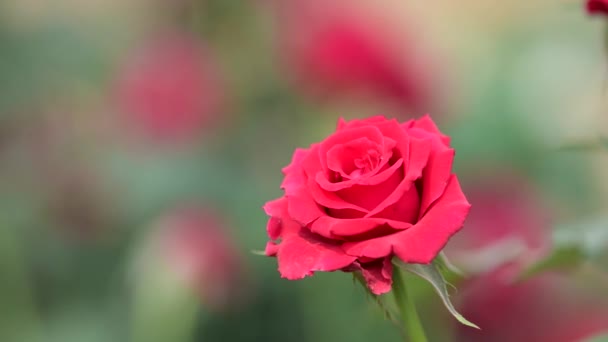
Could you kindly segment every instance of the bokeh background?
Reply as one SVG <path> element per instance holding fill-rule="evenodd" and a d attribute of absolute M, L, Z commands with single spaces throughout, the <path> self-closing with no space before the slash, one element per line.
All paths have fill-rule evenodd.
<path fill-rule="evenodd" d="M 380 114 L 406 121 L 429 112 L 457 149 L 455 169 L 474 208 L 464 228 L 447 247 L 446 253 L 467 277 L 450 276 L 452 299 L 465 316 L 485 329 L 481 332 L 458 326 L 428 285 L 411 278 L 422 319 L 432 341 L 578 341 L 608 331 L 608 174 L 608 158 L 599 138 L 608 132 L 606 18 L 587 16 L 581 0 L 502 1 L 304 0 L 88 0 L 10 0 L 0 2 L 0 341 L 92 341 L 399 341 L 399 331 L 348 273 L 328 273 L 293 283 L 279 278 L 275 260 L 251 252 L 264 249 L 266 217 L 261 208 L 266 201 L 280 196 L 281 168 L 289 163 L 293 150 L 320 140 L 333 130 L 338 117 L 355 118 Z M 549 270 L 520 277 L 549 258 Z"/>

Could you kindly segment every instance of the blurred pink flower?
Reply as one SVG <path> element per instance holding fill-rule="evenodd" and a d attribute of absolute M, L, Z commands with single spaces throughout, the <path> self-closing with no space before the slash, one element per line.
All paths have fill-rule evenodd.
<path fill-rule="evenodd" d="M 593 14 L 608 15 L 608 0 L 587 0 L 586 5 L 587 11 L 589 14 Z"/>
<path fill-rule="evenodd" d="M 207 126 L 217 119 L 220 114 L 223 91 L 217 67 L 203 44 L 195 38 L 186 34 L 173 33 L 162 35 L 137 47 L 127 59 L 118 79 L 118 97 L 122 109 L 129 117 L 129 122 L 142 133 L 155 139 L 181 140 L 195 137 Z"/>
<path fill-rule="evenodd" d="M 430 62 L 432 56 L 424 55 L 424 50 L 421 45 L 399 27 L 391 27 L 388 23 L 370 15 L 351 3 L 334 0 L 332 1 L 290 1 L 279 4 L 278 42 L 281 56 L 297 85 L 316 96 L 331 96 L 357 98 L 373 97 L 397 102 L 401 106 L 418 113 L 429 111 L 435 95 L 439 90 L 434 83 L 433 77 L 438 68 Z"/>
<path fill-rule="evenodd" d="M 608 330 L 608 305 L 604 299 L 593 295 L 585 288 L 580 286 L 572 279 L 564 275 L 546 273 L 519 283 L 512 283 L 514 270 L 512 266 L 506 266 L 472 280 L 461 289 L 457 297 L 460 313 L 481 327 L 481 331 L 460 325 L 456 329 L 456 342 L 471 342 L 482 341 L 503 342 L 574 342 Z"/>
<path fill-rule="evenodd" d="M 160 222 L 160 243 L 161 253 L 171 270 L 188 286 L 194 289 L 201 297 L 204 303 L 215 309 L 226 309 L 240 299 L 242 299 L 248 286 L 244 282 L 246 269 L 241 256 L 233 240 L 227 233 L 225 228 L 216 216 L 203 209 L 191 208 L 176 209 Z"/>
<path fill-rule="evenodd" d="M 522 267 L 538 260 L 548 252 L 551 246 L 550 225 L 548 211 L 542 201 L 529 182 L 521 177 L 510 175 L 504 175 L 488 180 L 477 180 L 476 186 L 467 187 L 467 195 L 472 206 L 464 228 L 447 244 L 446 253 L 455 264 L 469 272 L 475 273 L 488 271 L 505 263 L 513 262 Z"/>

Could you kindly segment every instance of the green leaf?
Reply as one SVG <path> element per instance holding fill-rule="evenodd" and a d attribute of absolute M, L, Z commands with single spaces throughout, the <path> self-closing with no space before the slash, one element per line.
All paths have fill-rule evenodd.
<path fill-rule="evenodd" d="M 250 252 L 255 255 L 262 256 L 266 256 L 266 253 L 264 251 L 258 250 L 251 250 Z"/>
<path fill-rule="evenodd" d="M 552 270 L 571 270 L 581 265 L 586 260 L 584 252 L 580 246 L 572 245 L 564 246 L 554 249 L 550 255 L 536 263 L 533 264 L 525 270 L 520 275 L 518 280 L 524 280 L 542 272 Z"/>
<path fill-rule="evenodd" d="M 358 283 L 362 286 L 369 298 L 370 298 L 376 303 L 378 307 L 383 313 L 386 319 L 390 320 L 393 324 L 399 325 L 398 321 L 397 321 L 395 312 L 389 305 L 386 301 L 385 297 L 379 296 L 371 292 L 367 285 L 365 280 L 360 272 L 353 272 L 353 281 Z"/>
<path fill-rule="evenodd" d="M 396 258 L 395 264 L 399 267 L 424 279 L 432 285 L 448 310 L 460 323 L 474 328 L 481 329 L 476 325 L 469 321 L 457 311 L 451 302 L 447 289 L 447 283 L 438 268 L 437 264 L 434 262 L 430 264 L 412 264 L 404 263 Z"/>

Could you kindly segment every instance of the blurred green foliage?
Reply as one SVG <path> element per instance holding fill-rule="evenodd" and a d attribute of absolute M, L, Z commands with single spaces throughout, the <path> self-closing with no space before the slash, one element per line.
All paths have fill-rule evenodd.
<path fill-rule="evenodd" d="M 110 92 L 120 58 L 143 31 L 167 24 L 161 20 L 135 20 L 139 12 L 130 8 L 124 18 L 107 15 L 86 25 L 69 14 L 37 18 L 32 26 L 14 26 L 21 18 L 0 22 L 0 341 L 287 341 L 398 341 L 400 333 L 347 274 L 319 274 L 297 283 L 279 279 L 275 261 L 248 253 L 264 247 L 266 218 L 260 207 L 268 200 L 280 196 L 281 167 L 286 166 L 295 147 L 306 147 L 332 131 L 336 118 L 357 105 L 318 103 L 295 91 L 276 58 L 272 18 L 265 7 L 249 2 L 214 0 L 175 5 L 187 8 L 163 13 L 164 5 L 151 1 L 145 10 L 193 31 L 217 53 L 231 99 L 222 124 L 186 149 L 132 147 L 124 139 L 98 133 L 96 117 L 113 118 L 116 111 Z M 533 63 L 539 48 L 548 57 L 566 50 L 582 60 L 597 63 L 578 65 L 576 71 L 590 78 L 602 65 L 592 28 L 576 10 L 548 4 L 547 14 L 512 19 L 503 31 L 493 29 L 456 47 L 451 58 L 468 60 L 459 72 L 460 104 L 436 115 L 443 131 L 449 133 L 457 153 L 455 169 L 463 181 L 465 189 L 487 170 L 514 170 L 538 186 L 556 209 L 555 221 L 576 221 L 604 210 L 607 205 L 594 162 L 598 155 L 560 151 L 546 141 L 561 141 L 563 135 L 553 121 L 559 117 L 576 116 L 566 101 L 583 100 L 598 82 L 576 84 L 558 80 L 562 65 L 552 65 L 555 78 L 538 77 L 532 88 L 522 89 L 526 74 L 519 67 Z M 189 292 L 166 293 L 165 278 L 133 279 L 132 261 L 157 218 L 180 201 L 205 203 L 225 215 L 253 279 L 248 300 L 225 312 L 213 312 Z M 424 323 L 434 340 L 448 340 L 453 322 L 429 287 L 411 278 Z M 66 191 L 61 185 L 81 168 L 95 170 L 86 184 L 76 187 L 86 200 L 74 199 L 85 208 L 68 213 L 68 219 L 54 211 L 54 205 L 67 200 L 56 193 Z M 44 136 L 49 121 L 68 131 L 60 144 L 48 144 Z M 555 98 L 546 88 L 556 82 L 580 93 L 567 98 Z M 89 202 L 88 190 L 101 188 L 104 200 Z M 93 220 L 70 222 L 70 218 L 91 209 Z M 469 46 L 489 46 L 483 54 L 468 51 Z M 452 34 L 467 35 L 467 30 L 453 27 Z M 430 16 L 428 22 L 441 22 Z M 606 219 L 596 225 L 604 227 Z"/>

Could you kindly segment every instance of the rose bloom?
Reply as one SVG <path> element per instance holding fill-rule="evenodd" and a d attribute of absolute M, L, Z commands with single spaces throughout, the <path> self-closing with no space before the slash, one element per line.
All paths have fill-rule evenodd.
<path fill-rule="evenodd" d="M 199 134 L 201 130 L 216 120 L 220 112 L 222 92 L 217 67 L 206 48 L 196 38 L 183 33 L 171 33 L 162 35 L 137 47 L 127 59 L 118 78 L 118 99 L 122 109 L 128 116 L 128 122 L 144 135 L 161 140 L 179 140 L 191 138 Z"/>
<path fill-rule="evenodd" d="M 506 263 L 515 263 L 521 267 L 525 267 L 545 256 L 551 247 L 550 224 L 548 211 L 539 195 L 533 190 L 533 186 L 525 178 L 512 173 L 490 170 L 479 173 L 492 174 L 492 178 L 484 179 L 478 179 L 468 188 L 467 197 L 472 204 L 472 208 L 467 219 L 467 229 L 461 231 L 452 238 L 445 249 L 447 256 L 459 267 L 470 273 L 486 272 Z"/>
<path fill-rule="evenodd" d="M 608 15 L 608 1 L 606 0 L 587 0 L 586 6 L 587 10 L 588 13 L 593 14 Z"/>
<path fill-rule="evenodd" d="M 270 219 L 266 229 L 271 240 L 266 247 L 266 256 L 276 256 L 281 276 L 288 279 L 300 279 L 317 271 L 361 271 L 371 291 L 376 294 L 389 292 L 392 282 L 392 257 L 395 256 L 407 263 L 430 263 L 448 241 L 462 226 L 470 206 L 462 192 L 456 176 L 451 171 L 454 151 L 449 145 L 450 139 L 441 133 L 429 116 L 403 123 L 378 116 L 362 120 L 339 121 L 337 131 L 321 142 L 295 151 L 291 164 L 282 170 L 285 175 L 282 187 L 286 195 L 263 206 Z"/>
<path fill-rule="evenodd" d="M 310 0 L 281 2 L 278 6 L 279 20 L 278 44 L 280 56 L 286 66 L 287 73 L 291 75 L 297 86 L 315 97 L 333 97 L 353 99 L 367 98 L 395 102 L 399 107 L 408 109 L 414 112 L 429 108 L 433 103 L 438 87 L 430 71 L 438 69 L 439 65 L 432 65 L 430 53 L 425 55 L 425 49 L 406 32 L 392 26 L 383 18 L 374 18 L 369 11 L 353 3 L 338 1 L 318 1 Z"/>
<path fill-rule="evenodd" d="M 581 341 L 596 334 L 608 331 L 608 304 L 605 299 L 593 295 L 593 291 L 581 286 L 566 275 L 545 273 L 521 282 L 514 282 L 514 274 L 518 273 L 517 266 L 507 265 L 475 279 L 464 285 L 457 294 L 456 301 L 460 303 L 459 311 L 469 319 L 480 326 L 481 330 L 473 329 L 463 326 L 456 326 L 455 342 L 480 342 L 484 341 L 501 342 L 518 342 L 522 341 L 539 342 L 568 342 Z"/>

